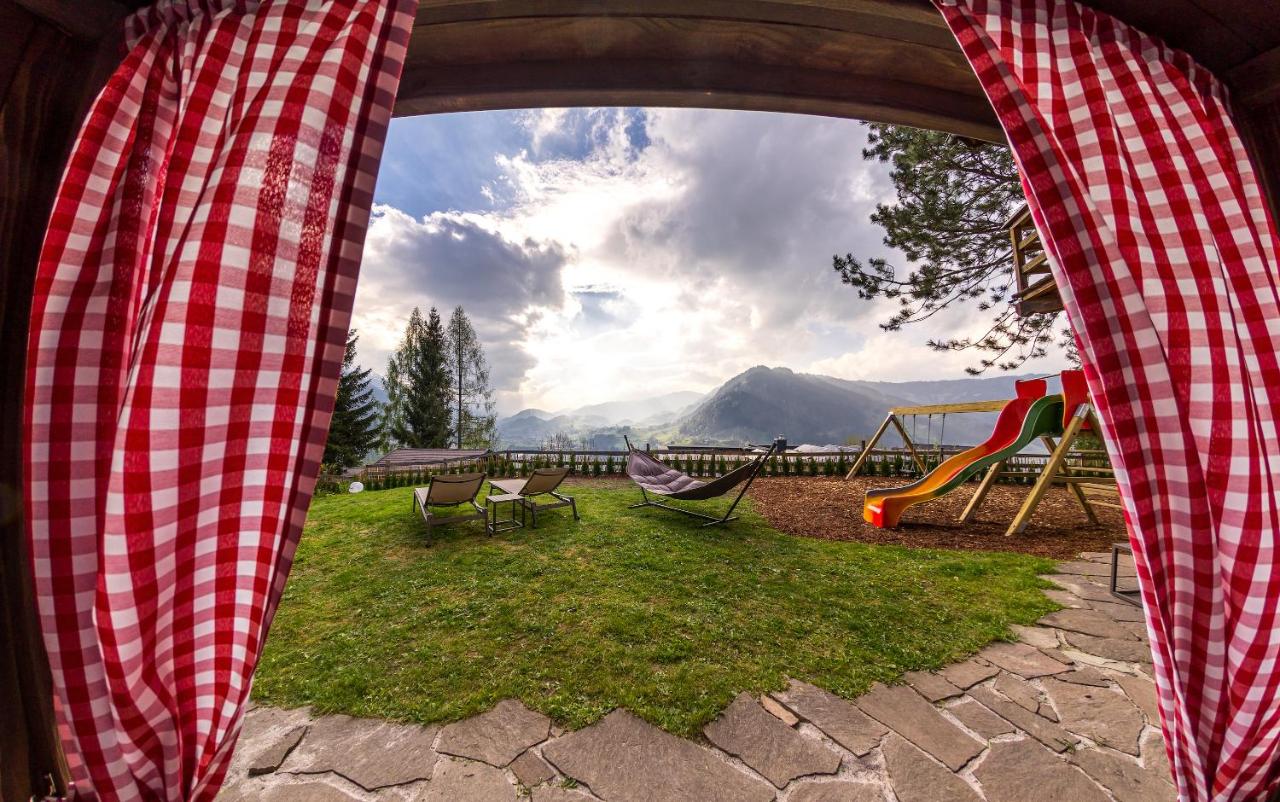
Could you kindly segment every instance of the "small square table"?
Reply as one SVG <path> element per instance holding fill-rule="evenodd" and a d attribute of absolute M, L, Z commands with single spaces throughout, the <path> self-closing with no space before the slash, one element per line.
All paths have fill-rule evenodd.
<path fill-rule="evenodd" d="M 488 495 L 486 499 L 486 530 L 490 535 L 524 527 L 524 513 L 523 496 L 511 493 Z M 504 503 L 511 503 L 509 518 L 499 520 L 499 506 Z M 516 506 L 520 508 L 521 516 L 518 522 L 515 517 Z"/>

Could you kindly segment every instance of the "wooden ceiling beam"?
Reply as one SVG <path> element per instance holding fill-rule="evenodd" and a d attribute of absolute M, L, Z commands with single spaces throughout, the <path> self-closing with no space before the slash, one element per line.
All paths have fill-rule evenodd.
<path fill-rule="evenodd" d="M 1267 105 L 1280 99 L 1280 46 L 1261 54 L 1228 72 L 1226 76 L 1226 81 L 1232 92 L 1232 100 L 1247 107 L 1259 107 Z"/>
<path fill-rule="evenodd" d="M 606 106 L 699 107 L 814 114 L 902 124 L 947 131 L 985 141 L 1005 142 L 1004 134 L 988 104 L 949 91 L 892 81 L 854 80 L 848 76 L 783 67 L 756 68 L 730 67 L 720 62 L 604 60 L 587 62 L 574 60 L 506 63 L 457 67 L 405 68 L 395 112 L 399 116 L 452 112 L 539 107 Z"/>
<path fill-rule="evenodd" d="M 939 14 L 923 0 L 638 0 L 624 4 L 581 0 L 425 0 L 421 4 L 396 105 L 396 115 L 550 106 L 628 105 L 731 108 L 837 116 L 933 128 L 988 141 L 1004 142 L 1004 135 L 972 71 Z"/>
<path fill-rule="evenodd" d="M 107 35 L 115 32 L 130 9 L 112 0 L 15 0 L 16 4 L 36 16 L 50 23 L 71 38 L 88 41 L 96 41 Z"/>

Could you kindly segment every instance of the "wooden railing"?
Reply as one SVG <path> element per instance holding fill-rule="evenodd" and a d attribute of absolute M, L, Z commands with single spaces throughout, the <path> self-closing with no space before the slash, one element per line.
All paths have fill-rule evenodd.
<path fill-rule="evenodd" d="M 569 467 L 574 475 L 582 477 L 624 477 L 627 452 L 620 450 L 518 450 L 512 449 L 481 456 L 421 465 L 369 465 L 356 478 L 370 490 L 423 485 L 435 474 L 481 471 L 494 478 L 521 477 L 539 467 Z M 861 453 L 855 449 L 841 452 L 788 453 L 771 457 L 764 468 L 763 476 L 843 477 Z M 753 455 L 744 450 L 734 452 L 720 449 L 704 451 L 654 449 L 650 453 L 674 468 L 695 477 L 707 478 L 720 475 L 752 459 Z M 921 475 L 906 449 L 873 449 L 858 475 L 909 478 Z M 1020 484 L 1033 484 L 1048 459 L 1048 454 L 1023 454 L 1007 459 L 999 481 Z M 1073 475 L 1106 478 L 1113 476 L 1104 451 L 1081 451 L 1071 452 L 1067 463 Z M 928 471 L 945 459 L 966 449 L 960 445 L 917 449 Z"/>
<path fill-rule="evenodd" d="M 1057 312 L 1063 309 L 1061 297 L 1029 209 L 1024 205 L 1007 223 L 1011 237 L 1013 267 L 1016 280 L 1018 313 L 1023 316 L 1039 313 Z"/>

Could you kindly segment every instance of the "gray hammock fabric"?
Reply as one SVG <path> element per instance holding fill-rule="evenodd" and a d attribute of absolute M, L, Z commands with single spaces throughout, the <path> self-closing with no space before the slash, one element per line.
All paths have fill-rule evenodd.
<path fill-rule="evenodd" d="M 626 470 L 629 477 L 644 491 L 676 500 L 697 501 L 720 497 L 741 483 L 751 478 L 765 459 L 763 455 L 721 476 L 706 482 L 695 479 L 682 472 L 668 466 L 643 451 L 632 449 L 629 454 Z"/>

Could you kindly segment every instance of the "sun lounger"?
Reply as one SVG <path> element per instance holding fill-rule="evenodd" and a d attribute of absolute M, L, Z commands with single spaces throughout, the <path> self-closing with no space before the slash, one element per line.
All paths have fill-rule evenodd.
<path fill-rule="evenodd" d="M 487 476 L 483 473 L 467 473 L 455 475 L 442 474 L 432 477 L 428 486 L 414 489 L 413 502 L 415 511 L 420 513 L 427 527 L 428 545 L 431 541 L 431 532 L 434 527 L 472 520 L 487 520 L 486 511 L 475 502 Z M 456 515 L 442 516 L 432 512 L 431 507 L 462 507 L 464 511 Z"/>

